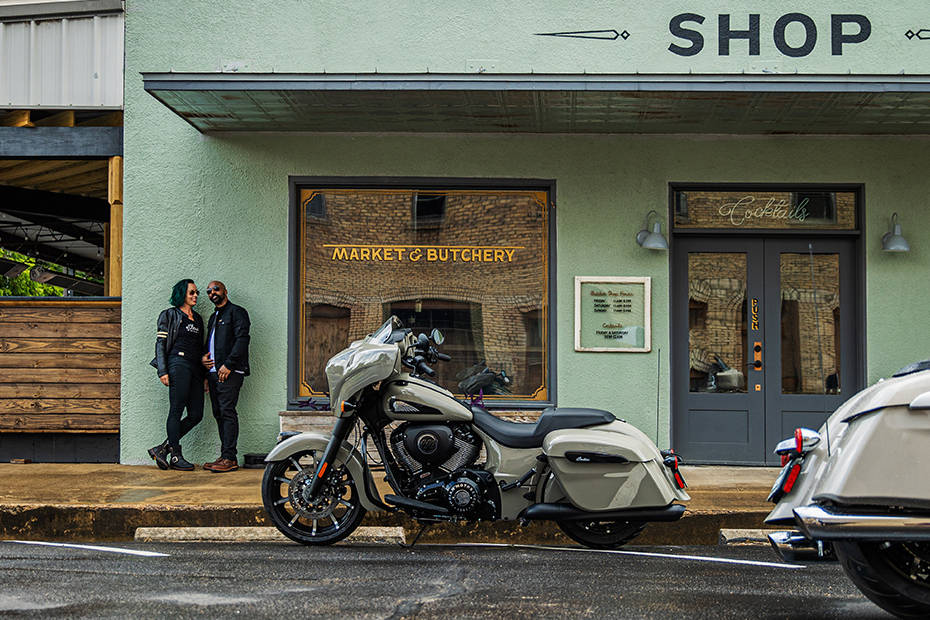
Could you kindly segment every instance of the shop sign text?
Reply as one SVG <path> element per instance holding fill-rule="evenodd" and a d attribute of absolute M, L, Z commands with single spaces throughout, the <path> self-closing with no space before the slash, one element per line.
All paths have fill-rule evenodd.
<path fill-rule="evenodd" d="M 803 13 L 787 13 L 775 20 L 772 26 L 771 35 L 775 49 L 786 57 L 806 57 L 813 52 L 819 41 L 818 27 L 814 19 Z M 747 41 L 740 49 L 748 49 L 748 56 L 761 55 L 763 22 L 760 14 L 753 13 L 731 20 L 731 14 L 718 14 L 717 25 L 718 56 L 730 56 L 731 41 Z M 871 22 L 866 16 L 859 14 L 832 14 L 829 23 L 831 55 L 842 56 L 845 45 L 864 43 L 871 36 Z M 694 56 L 702 52 L 705 46 L 705 34 L 700 26 L 704 24 L 705 16 L 694 13 L 684 13 L 674 16 L 669 23 L 669 32 L 684 44 L 671 43 L 668 48 L 674 54 L 686 57 Z M 788 29 L 793 33 L 789 41 Z M 804 33 L 799 39 L 793 35 Z"/>
<path fill-rule="evenodd" d="M 767 219 L 774 220 L 793 220 L 799 223 L 804 222 L 810 214 L 805 206 L 809 203 L 809 198 L 804 198 L 793 206 L 788 200 L 782 199 L 769 198 L 765 204 L 755 205 L 756 199 L 753 195 L 747 195 L 734 202 L 721 205 L 718 209 L 719 216 L 727 217 L 733 226 L 742 226 L 752 219 L 761 220 Z"/>
<path fill-rule="evenodd" d="M 348 245 L 324 244 L 323 248 L 330 254 L 333 261 L 363 261 L 386 262 L 399 261 L 403 262 L 474 263 L 512 263 L 517 250 L 525 248 L 518 246 L 432 246 L 410 245 Z"/>

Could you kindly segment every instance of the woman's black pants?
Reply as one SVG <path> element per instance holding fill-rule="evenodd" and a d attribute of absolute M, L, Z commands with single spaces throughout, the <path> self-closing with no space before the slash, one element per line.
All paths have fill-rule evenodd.
<path fill-rule="evenodd" d="M 191 362 L 180 356 L 175 355 L 170 358 L 168 367 L 169 381 L 169 409 L 166 426 L 169 445 L 173 448 L 180 448 L 180 439 L 203 419 L 204 399 L 203 379 L 201 370 Z M 186 407 L 187 414 L 182 421 L 181 416 Z"/>

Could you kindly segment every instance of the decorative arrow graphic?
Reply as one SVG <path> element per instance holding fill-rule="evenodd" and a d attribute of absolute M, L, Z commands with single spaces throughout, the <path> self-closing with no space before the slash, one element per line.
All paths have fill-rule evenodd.
<path fill-rule="evenodd" d="M 541 33 L 533 33 L 537 36 L 545 36 L 588 39 L 603 40 L 615 40 L 619 38 L 626 40 L 631 36 L 629 32 L 625 30 L 619 32 L 613 28 L 608 30 L 569 31 L 565 32 Z"/>
<path fill-rule="evenodd" d="M 920 40 L 930 40 L 930 29 L 921 29 L 916 31 L 909 30 L 904 34 L 908 39 L 912 39 L 916 38 Z"/>

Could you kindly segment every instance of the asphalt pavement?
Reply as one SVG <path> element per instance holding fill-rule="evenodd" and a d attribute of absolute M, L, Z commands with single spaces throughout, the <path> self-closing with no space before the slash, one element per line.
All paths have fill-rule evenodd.
<path fill-rule="evenodd" d="M 0 541 L 0 616 L 39 615 L 43 617 L 227 617 L 234 616 L 289 618 L 310 615 L 333 618 L 566 618 L 582 617 L 637 618 L 865 618 L 888 617 L 855 589 L 835 563 L 806 565 L 802 568 L 779 563 L 766 547 L 629 547 L 617 552 L 509 546 L 418 545 L 414 547 L 349 545 L 314 548 L 285 543 L 237 544 L 110 544 L 89 548 Z"/>

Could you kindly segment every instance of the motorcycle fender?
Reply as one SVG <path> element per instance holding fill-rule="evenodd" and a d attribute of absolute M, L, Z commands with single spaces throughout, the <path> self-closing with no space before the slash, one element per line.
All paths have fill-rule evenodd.
<path fill-rule="evenodd" d="M 545 438 L 543 448 L 556 479 L 572 504 L 584 510 L 596 511 L 629 508 L 666 506 L 676 500 L 687 501 L 690 496 L 675 487 L 658 450 L 646 436 L 629 424 L 618 421 L 604 426 L 582 429 L 564 429 L 551 432 Z"/>
<path fill-rule="evenodd" d="M 334 465 L 338 466 L 345 465 L 353 478 L 363 506 L 367 510 L 376 511 L 384 509 L 376 504 L 369 498 L 366 489 L 373 489 L 377 492 L 375 485 L 360 453 L 349 442 L 344 442 L 337 453 Z M 315 433 L 302 433 L 287 439 L 276 445 L 274 449 L 266 456 L 265 463 L 281 461 L 297 453 L 308 450 L 316 450 L 322 452 L 329 443 L 331 436 Z"/>

